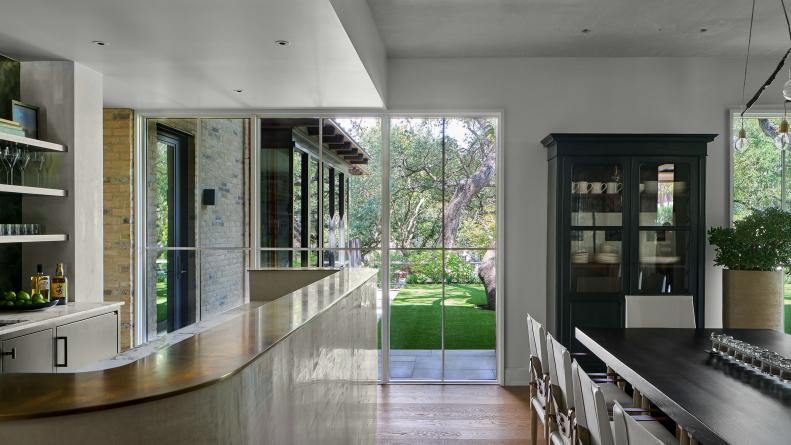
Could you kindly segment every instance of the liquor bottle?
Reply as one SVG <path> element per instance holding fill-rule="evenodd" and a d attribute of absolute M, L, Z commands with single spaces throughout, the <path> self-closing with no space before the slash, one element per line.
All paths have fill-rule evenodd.
<path fill-rule="evenodd" d="M 37 272 L 31 278 L 31 295 L 40 294 L 45 300 L 49 300 L 50 282 L 50 278 L 48 275 L 44 275 L 43 270 L 42 264 L 37 264 Z"/>
<path fill-rule="evenodd" d="M 65 305 L 68 299 L 68 281 L 65 275 L 64 267 L 63 263 L 58 263 L 56 267 L 55 276 L 50 281 L 51 285 L 50 294 L 50 299 L 58 301 L 58 305 Z"/>

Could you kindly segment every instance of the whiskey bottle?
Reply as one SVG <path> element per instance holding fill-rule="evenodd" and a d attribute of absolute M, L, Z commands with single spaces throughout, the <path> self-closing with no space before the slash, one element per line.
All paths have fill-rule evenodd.
<path fill-rule="evenodd" d="M 57 263 L 55 274 L 50 281 L 50 299 L 58 301 L 58 305 L 65 305 L 68 299 L 68 281 L 65 275 L 64 267 L 63 263 Z"/>
<path fill-rule="evenodd" d="M 49 300 L 50 282 L 50 278 L 48 275 L 44 275 L 43 270 L 42 264 L 37 264 L 37 272 L 31 278 L 31 295 L 40 294 L 45 300 Z"/>

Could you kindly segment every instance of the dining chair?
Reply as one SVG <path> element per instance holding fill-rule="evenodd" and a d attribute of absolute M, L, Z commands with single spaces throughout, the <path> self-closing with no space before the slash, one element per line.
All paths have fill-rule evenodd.
<path fill-rule="evenodd" d="M 575 404 L 579 402 L 575 399 L 572 380 L 572 356 L 568 349 L 555 339 L 551 334 L 547 334 L 547 347 L 550 366 L 550 384 L 547 427 L 550 432 L 550 442 L 556 445 L 568 445 L 574 443 L 574 431 L 573 424 L 575 413 Z M 613 381 L 608 378 L 602 380 L 593 378 L 591 374 L 586 374 L 591 380 L 599 385 L 603 393 L 609 410 L 616 401 L 628 406 L 632 402 L 632 398 Z M 641 408 L 626 408 L 633 412 L 645 413 Z"/>
<path fill-rule="evenodd" d="M 696 328 L 695 320 L 694 299 L 689 295 L 625 295 L 626 308 L 625 328 Z"/>
<path fill-rule="evenodd" d="M 625 295 L 625 328 L 696 328 L 695 320 L 694 299 L 689 295 Z M 651 404 L 649 400 L 642 396 L 641 392 L 635 388 L 633 394 L 633 404 L 650 410 Z"/>
<path fill-rule="evenodd" d="M 615 441 L 605 396 L 600 386 L 594 383 L 580 367 L 575 360 L 572 364 L 572 378 L 575 401 L 575 444 L 584 445 L 621 445 Z M 678 445 L 678 441 L 660 422 L 648 416 L 630 416 L 629 421 L 640 421 L 640 426 L 648 431 L 662 443 Z M 620 403 L 614 403 L 613 409 L 618 407 L 625 415 L 626 411 Z M 636 445 L 641 445 L 642 442 L 631 442 Z"/>
<path fill-rule="evenodd" d="M 546 343 L 546 333 L 542 324 L 535 320 L 528 313 L 527 318 L 528 335 L 530 354 L 530 389 L 531 435 L 532 443 L 537 443 L 537 426 L 539 419 L 544 427 L 544 438 L 548 443 L 549 437 L 549 429 L 547 425 L 548 396 L 549 386 L 548 361 Z"/>
<path fill-rule="evenodd" d="M 612 425 L 614 445 L 651 445 L 678 444 L 679 442 L 670 432 L 660 425 L 658 427 L 646 428 L 644 422 L 638 422 L 626 413 L 621 405 L 616 403 L 613 408 L 613 418 Z"/>

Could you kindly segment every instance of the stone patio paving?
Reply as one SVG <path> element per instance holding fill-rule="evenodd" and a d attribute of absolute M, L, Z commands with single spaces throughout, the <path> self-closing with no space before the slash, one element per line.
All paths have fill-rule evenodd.
<path fill-rule="evenodd" d="M 442 380 L 442 361 L 441 350 L 391 350 L 390 369 L 390 379 L 395 380 Z M 495 350 L 445 350 L 445 380 L 496 380 L 496 355 Z M 381 365 L 381 350 L 380 352 L 380 367 Z"/>

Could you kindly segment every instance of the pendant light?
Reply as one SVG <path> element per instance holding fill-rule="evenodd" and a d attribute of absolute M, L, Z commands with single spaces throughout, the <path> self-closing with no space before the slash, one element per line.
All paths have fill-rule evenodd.
<path fill-rule="evenodd" d="M 791 69 L 789 69 L 789 78 L 786 82 L 783 87 L 782 94 L 786 101 L 791 101 Z"/>
<path fill-rule="evenodd" d="M 742 121 L 742 125 L 738 132 L 738 136 L 734 144 L 735 151 L 741 151 L 748 147 L 748 142 L 746 136 L 746 132 L 743 127 L 743 123 Z M 743 121 L 743 117 L 742 120 Z"/>
<path fill-rule="evenodd" d="M 791 139 L 789 136 L 789 124 L 787 120 L 787 100 L 784 103 L 784 115 L 782 120 L 779 126 L 778 135 L 775 137 L 774 142 L 776 147 L 781 150 L 787 150 L 791 144 Z"/>
<path fill-rule="evenodd" d="M 745 101 L 746 83 L 747 79 L 750 51 L 751 41 L 754 19 L 754 15 L 756 0 L 752 0 L 752 5 L 749 29 L 748 36 L 746 56 L 743 79 L 742 98 L 742 103 L 745 103 L 745 107 L 741 114 L 741 125 L 738 133 L 738 137 L 734 144 L 734 149 L 737 151 L 741 151 L 748 147 L 748 143 L 744 126 L 744 114 L 748 109 L 749 107 Z"/>

